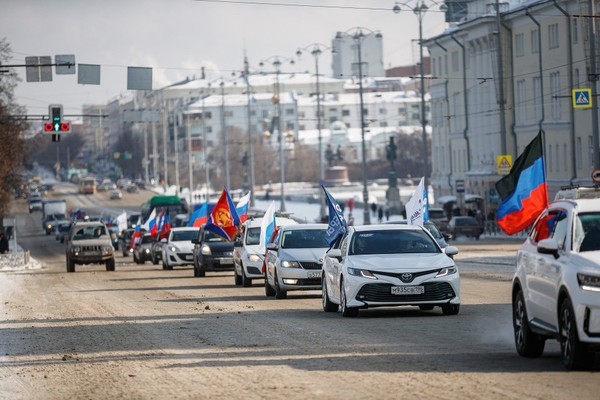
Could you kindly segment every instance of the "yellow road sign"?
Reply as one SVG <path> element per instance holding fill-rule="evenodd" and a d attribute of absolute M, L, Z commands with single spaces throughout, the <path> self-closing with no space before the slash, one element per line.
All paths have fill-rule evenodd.
<path fill-rule="evenodd" d="M 510 155 L 500 155 L 498 156 L 497 157 L 497 174 L 500 175 L 507 175 L 509 174 L 512 167 L 512 156 Z"/>
<path fill-rule="evenodd" d="M 579 109 L 586 108 L 592 108 L 592 97 L 590 88 L 580 88 L 578 89 L 572 89 L 572 96 L 573 108 Z"/>

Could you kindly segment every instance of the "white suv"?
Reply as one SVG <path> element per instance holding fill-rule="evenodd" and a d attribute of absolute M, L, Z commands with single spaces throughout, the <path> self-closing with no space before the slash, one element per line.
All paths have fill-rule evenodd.
<path fill-rule="evenodd" d="M 233 259 L 234 261 L 234 274 L 235 284 L 239 286 L 250 287 L 253 279 L 263 279 L 264 275 L 262 269 L 265 253 L 261 250 L 259 245 L 261 230 L 262 218 L 253 218 L 248 220 L 243 224 L 242 231 L 234 243 Z M 276 217 L 276 222 L 277 226 L 297 224 L 294 220 L 283 217 Z M 267 242 L 271 238 L 266 238 Z"/>
<path fill-rule="evenodd" d="M 527 239 L 518 251 L 516 272 L 513 281 L 512 298 L 515 345 L 519 355 L 526 357 L 538 357 L 542 355 L 546 339 L 552 338 L 560 341 L 562 362 L 568 369 L 589 369 L 593 366 L 595 352 L 600 350 L 600 187 L 563 189 L 557 195 L 554 202 L 538 217 Z"/>

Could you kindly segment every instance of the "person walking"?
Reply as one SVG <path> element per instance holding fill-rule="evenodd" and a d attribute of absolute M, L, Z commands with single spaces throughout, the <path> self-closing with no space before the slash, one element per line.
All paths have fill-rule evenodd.
<path fill-rule="evenodd" d="M 4 254 L 8 253 L 9 249 L 9 244 L 8 240 L 5 235 L 4 232 L 0 232 L 0 254 Z"/>

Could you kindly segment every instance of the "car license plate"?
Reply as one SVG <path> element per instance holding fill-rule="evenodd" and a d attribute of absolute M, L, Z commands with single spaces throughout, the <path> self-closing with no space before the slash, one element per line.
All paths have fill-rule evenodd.
<path fill-rule="evenodd" d="M 406 295 L 423 294 L 424 292 L 424 286 L 395 286 L 391 287 L 391 294 L 398 295 Z"/>
<path fill-rule="evenodd" d="M 223 264 L 233 264 L 233 258 L 220 258 L 220 263 Z"/>
<path fill-rule="evenodd" d="M 307 275 L 308 279 L 320 278 L 321 276 L 321 271 L 309 271 Z"/>
<path fill-rule="evenodd" d="M 193 255 L 185 255 L 185 260 L 193 260 Z"/>

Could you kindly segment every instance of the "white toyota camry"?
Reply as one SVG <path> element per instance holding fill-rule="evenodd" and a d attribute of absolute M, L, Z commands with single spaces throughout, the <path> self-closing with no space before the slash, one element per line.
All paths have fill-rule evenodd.
<path fill-rule="evenodd" d="M 443 313 L 447 315 L 458 314 L 460 307 L 460 277 L 452 256 L 458 254 L 457 247 L 449 246 L 442 250 L 428 231 L 419 226 L 409 225 L 367 225 L 350 227 L 339 243 L 327 252 L 324 262 L 322 280 L 322 303 L 324 311 L 335 312 L 341 305 L 342 315 L 346 317 L 356 317 L 360 308 L 366 308 L 384 306 L 419 306 L 421 310 L 430 310 L 437 306 L 441 307 Z"/>

